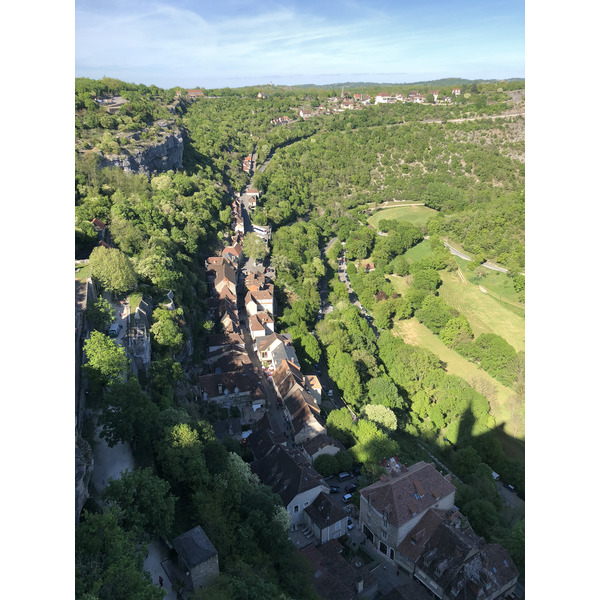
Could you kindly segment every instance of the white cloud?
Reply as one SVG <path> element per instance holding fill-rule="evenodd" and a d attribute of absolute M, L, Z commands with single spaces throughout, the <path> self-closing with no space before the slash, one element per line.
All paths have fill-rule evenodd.
<path fill-rule="evenodd" d="M 424 20 L 415 20 L 415 13 L 389 12 L 363 7 L 359 16 L 333 18 L 320 10 L 306 11 L 309 5 L 301 5 L 303 11 L 285 6 L 269 10 L 253 5 L 238 5 L 234 13 L 230 1 L 222 0 L 222 6 L 192 10 L 162 3 L 148 4 L 117 4 L 112 11 L 90 3 L 76 11 L 76 74 L 95 77 L 100 73 L 131 80 L 131 73 L 152 74 L 151 79 L 143 82 L 170 86 L 192 77 L 201 82 L 203 78 L 222 79 L 224 86 L 229 79 L 272 73 L 341 73 L 431 70 L 448 65 L 451 76 L 469 54 L 467 27 L 442 27 L 439 22 L 423 27 Z M 218 16 L 208 10 L 222 10 Z M 471 38 L 481 36 L 470 31 Z"/>

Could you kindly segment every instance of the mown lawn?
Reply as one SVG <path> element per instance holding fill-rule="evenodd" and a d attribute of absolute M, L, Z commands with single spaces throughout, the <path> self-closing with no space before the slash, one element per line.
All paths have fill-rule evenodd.
<path fill-rule="evenodd" d="M 494 333 L 502 337 L 518 351 L 525 349 L 525 329 L 524 308 L 515 300 L 509 300 L 510 295 L 502 296 L 491 289 L 502 290 L 499 284 L 493 285 L 498 279 L 494 275 L 489 281 L 493 287 L 488 287 L 488 278 L 484 276 L 480 279 L 469 278 L 468 271 L 461 268 L 461 272 L 467 279 L 467 284 L 459 277 L 458 273 L 441 271 L 442 284 L 438 290 L 440 296 L 451 306 L 455 308 L 466 317 L 476 338 L 480 333 Z M 496 273 L 507 279 L 506 274 Z"/>
<path fill-rule="evenodd" d="M 509 388 L 505 387 L 479 367 L 443 344 L 441 340 L 415 318 L 408 320 L 395 321 L 393 330 L 395 334 L 400 335 L 406 343 L 426 348 L 438 356 L 445 366 L 447 372 L 461 377 L 469 383 L 476 379 L 483 379 L 490 383 L 496 391 L 495 397 L 489 397 L 491 413 L 496 418 L 496 425 L 503 428 L 506 433 L 519 439 L 524 439 L 524 425 L 522 415 L 522 407 L 515 402 L 515 393 Z"/>
<path fill-rule="evenodd" d="M 406 251 L 403 255 L 408 261 L 410 263 L 416 262 L 427 256 L 432 253 L 430 242 L 429 240 L 424 240 L 420 242 L 420 243 Z"/>
<path fill-rule="evenodd" d="M 406 221 L 418 226 L 425 225 L 429 219 L 437 214 L 437 211 L 425 206 L 406 205 L 404 206 L 398 206 L 381 210 L 372 215 L 368 220 L 369 224 L 376 228 L 378 223 L 383 219 Z"/>

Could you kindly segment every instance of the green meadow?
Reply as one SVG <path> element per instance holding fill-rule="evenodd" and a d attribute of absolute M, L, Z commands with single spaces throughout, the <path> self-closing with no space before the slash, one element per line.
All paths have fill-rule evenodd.
<path fill-rule="evenodd" d="M 470 271 L 461 269 L 466 281 L 462 279 L 457 272 L 440 272 L 443 282 L 438 291 L 439 295 L 445 300 L 447 304 L 455 308 L 466 317 L 476 338 L 480 333 L 493 333 L 502 337 L 518 351 L 525 349 L 525 330 L 524 307 L 516 301 L 513 289 L 510 293 L 503 288 L 504 284 L 500 278 L 506 279 L 512 285 L 507 275 L 495 272 L 491 277 L 472 278 Z"/>
<path fill-rule="evenodd" d="M 422 205 L 403 205 L 395 207 L 379 210 L 368 219 L 368 223 L 376 228 L 378 223 L 383 219 L 406 221 L 418 226 L 425 225 L 429 219 L 437 214 L 437 211 Z"/>
<path fill-rule="evenodd" d="M 496 418 L 496 425 L 502 427 L 508 435 L 520 439 L 524 439 L 524 429 L 523 420 L 520 416 L 523 407 L 515 404 L 515 392 L 501 384 L 478 366 L 444 345 L 442 341 L 415 318 L 407 320 L 395 321 L 393 332 L 400 335 L 405 342 L 409 344 L 426 348 L 438 356 L 445 365 L 446 372 L 461 377 L 470 383 L 477 379 L 483 379 L 493 386 L 496 395 L 487 398 L 490 402 L 491 414 Z"/>

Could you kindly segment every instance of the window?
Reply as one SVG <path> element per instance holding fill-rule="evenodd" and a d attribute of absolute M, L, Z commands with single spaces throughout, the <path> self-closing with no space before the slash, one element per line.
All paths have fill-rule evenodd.
<path fill-rule="evenodd" d="M 387 532 L 383 531 L 382 533 L 382 537 L 383 539 L 387 539 Z"/>
<path fill-rule="evenodd" d="M 299 511 L 299 507 L 300 506 L 296 505 L 294 507 L 294 513 L 297 513 Z"/>

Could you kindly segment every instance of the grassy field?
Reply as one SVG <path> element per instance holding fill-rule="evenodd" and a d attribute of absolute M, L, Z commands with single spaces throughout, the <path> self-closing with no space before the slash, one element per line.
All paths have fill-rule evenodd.
<path fill-rule="evenodd" d="M 402 337 L 406 343 L 426 348 L 438 356 L 445 366 L 447 372 L 461 377 L 469 383 L 476 379 L 483 379 L 493 386 L 496 391 L 495 397 L 489 397 L 492 415 L 495 417 L 497 426 L 503 429 L 505 433 L 520 440 L 524 439 L 524 425 L 521 417 L 522 407 L 517 405 L 513 400 L 515 393 L 510 389 L 504 386 L 475 364 L 468 361 L 453 350 L 445 346 L 440 339 L 416 319 L 407 320 L 395 322 L 393 331 Z"/>
<path fill-rule="evenodd" d="M 424 240 L 421 242 L 407 251 L 402 255 L 408 260 L 409 264 L 417 261 L 432 253 L 429 240 Z"/>
<path fill-rule="evenodd" d="M 467 279 L 472 283 L 476 285 L 482 285 L 488 292 L 493 294 L 501 300 L 515 306 L 521 311 L 520 315 L 524 315 L 524 304 L 519 302 L 517 294 L 515 290 L 511 279 L 507 274 L 482 267 L 479 267 L 474 271 L 468 268 L 470 262 L 457 257 L 455 257 L 460 268 Z"/>
<path fill-rule="evenodd" d="M 494 333 L 501 336 L 518 351 L 525 349 L 525 331 L 524 308 L 516 301 L 510 300 L 491 290 L 488 286 L 486 277 L 479 279 L 476 283 L 467 279 L 465 284 L 457 272 L 449 272 L 441 271 L 441 277 L 443 282 L 438 291 L 440 296 L 451 306 L 455 308 L 466 317 L 476 338 L 480 333 Z M 461 269 L 462 274 L 467 278 L 467 271 Z M 506 275 L 498 273 L 504 277 L 508 279 Z"/>
<path fill-rule="evenodd" d="M 380 210 L 371 216 L 368 220 L 369 224 L 376 228 L 378 223 L 383 219 L 406 221 L 418 226 L 425 225 L 429 218 L 436 215 L 438 212 L 423 205 L 404 205 Z"/>
<path fill-rule="evenodd" d="M 88 263 L 87 265 L 75 265 L 75 278 L 81 280 L 85 281 L 91 274 L 91 267 Z"/>
<path fill-rule="evenodd" d="M 397 293 L 401 295 L 405 294 L 409 287 L 407 281 L 407 277 L 402 277 L 392 274 L 385 277 L 393 284 L 393 285 Z"/>

